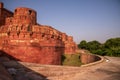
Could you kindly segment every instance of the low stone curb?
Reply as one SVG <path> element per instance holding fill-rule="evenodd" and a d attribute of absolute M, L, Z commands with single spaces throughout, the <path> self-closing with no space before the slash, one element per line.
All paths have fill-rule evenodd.
<path fill-rule="evenodd" d="M 99 60 L 94 62 L 93 62 L 86 64 L 80 66 L 82 67 L 86 67 L 94 65 L 101 63 L 105 61 L 104 57 L 98 55 L 94 55 L 102 59 Z M 92 54 L 91 53 L 91 55 L 92 55 Z"/>

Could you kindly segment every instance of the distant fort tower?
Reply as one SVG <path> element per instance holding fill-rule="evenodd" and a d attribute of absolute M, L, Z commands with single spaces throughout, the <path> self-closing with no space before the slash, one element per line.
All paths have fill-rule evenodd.
<path fill-rule="evenodd" d="M 4 5 L 1 1 L 0 3 L 0 26 L 5 24 L 5 19 L 8 17 L 12 17 L 13 15 L 14 14 L 10 11 L 4 8 Z"/>
<path fill-rule="evenodd" d="M 24 8 L 23 7 L 15 9 L 14 15 L 14 19 L 15 19 L 13 23 L 18 24 L 30 24 L 35 25 L 37 23 L 36 20 L 36 11 L 33 10 L 29 8 Z"/>
<path fill-rule="evenodd" d="M 1 1 L 0 3 L 0 8 L 3 8 L 4 6 L 4 5 Z"/>
<path fill-rule="evenodd" d="M 73 37 L 59 31 L 50 26 L 38 24 L 37 21 L 37 17 L 36 19 L 37 13 L 32 9 L 23 7 L 19 7 L 15 9 L 14 13 L 4 8 L 4 4 L 0 2 L 0 50 L 4 52 L 17 60 L 26 62 L 30 62 L 44 64 L 49 64 L 60 65 L 61 63 L 61 58 L 62 54 L 74 54 L 76 50 L 77 47 L 74 41 L 73 42 Z"/>

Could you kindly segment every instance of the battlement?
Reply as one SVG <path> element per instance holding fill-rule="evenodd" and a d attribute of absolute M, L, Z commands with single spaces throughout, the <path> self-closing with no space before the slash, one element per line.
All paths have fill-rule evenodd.
<path fill-rule="evenodd" d="M 33 9 L 22 7 L 18 7 L 20 8 L 16 8 L 14 12 L 14 18 L 13 23 L 16 24 L 32 24 L 33 25 L 37 23 L 36 20 L 36 11 L 33 10 Z"/>
<path fill-rule="evenodd" d="M 1 1 L 0 4 L 0 26 L 3 25 L 5 25 L 5 22 L 6 18 L 14 16 L 12 15 L 14 14 L 10 11 L 4 8 L 4 5 Z"/>
<path fill-rule="evenodd" d="M 69 36 L 65 33 L 63 33 L 54 28 L 50 26 L 38 24 L 37 21 L 37 17 L 36 19 L 37 14 L 35 10 L 28 8 L 23 7 L 19 7 L 14 10 L 14 14 L 8 10 L 4 8 L 3 3 L 0 3 L 1 14 L 0 15 L 0 45 L 1 49 L 10 55 L 14 57 L 19 60 L 27 62 L 33 62 L 43 64 L 61 64 L 61 55 L 65 53 L 70 54 L 74 54 L 76 49 L 76 45 L 74 41 L 72 36 Z"/>
<path fill-rule="evenodd" d="M 4 8 L 4 5 L 1 1 L 0 4 L 0 8 Z"/>

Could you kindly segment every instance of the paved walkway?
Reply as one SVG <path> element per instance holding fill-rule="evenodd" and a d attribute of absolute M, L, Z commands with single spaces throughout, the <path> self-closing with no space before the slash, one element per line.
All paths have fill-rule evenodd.
<path fill-rule="evenodd" d="M 14 80 L 120 80 L 120 57 L 105 57 L 106 59 L 107 60 L 99 64 L 89 66 L 85 67 L 71 67 L 61 66 L 47 65 L 43 65 L 31 63 L 18 62 L 14 62 L 13 60 L 13 62 L 9 61 L 10 62 L 5 62 L 4 64 L 10 72 L 10 73 L 15 75 L 13 76 Z M 42 76 L 45 75 L 46 77 Z"/>
<path fill-rule="evenodd" d="M 120 57 L 107 57 L 105 58 L 110 59 L 108 60 L 110 61 L 106 60 L 107 61 L 93 66 L 91 66 L 82 68 L 82 70 L 78 73 L 77 73 L 73 76 L 72 76 L 68 78 L 63 80 L 120 80 Z"/>

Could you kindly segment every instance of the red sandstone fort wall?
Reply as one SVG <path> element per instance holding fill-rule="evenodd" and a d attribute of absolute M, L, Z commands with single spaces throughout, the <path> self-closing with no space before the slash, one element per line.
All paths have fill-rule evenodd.
<path fill-rule="evenodd" d="M 4 8 L 4 4 L 0 2 L 0 26 L 5 24 L 5 19 L 8 17 L 12 17 L 13 15 L 14 14 L 10 11 Z"/>
<path fill-rule="evenodd" d="M 37 22 L 36 15 L 36 11 L 33 10 L 29 8 L 20 7 L 15 9 L 14 14 L 13 14 L 7 10 L 3 8 L 3 4 L 0 4 L 0 8 L 1 12 L 2 13 L 0 17 L 2 22 L 0 24 L 0 46 L 1 50 L 2 50 L 12 56 L 21 61 L 30 62 L 32 62 L 44 64 L 61 64 L 61 55 L 65 53 L 66 54 L 74 54 L 76 49 L 76 45 L 74 41 L 73 42 L 73 37 L 71 36 L 66 35 L 66 34 L 59 31 L 55 29 L 50 26 L 42 25 L 38 25 Z M 7 17 L 6 18 L 4 14 L 3 16 L 3 13 L 7 13 Z"/>
<path fill-rule="evenodd" d="M 57 47 L 47 46 L 31 46 L 33 45 L 29 46 L 21 46 L 23 45 L 19 46 L 21 45 L 17 46 L 13 46 L 9 45 L 10 46 L 4 46 L 6 47 L 2 50 L 6 51 L 6 53 L 10 53 L 8 54 L 20 61 L 27 62 L 31 62 L 43 64 L 53 64 L 57 65 L 61 64 L 61 57 L 60 57 L 62 54 L 61 55 L 62 51 L 61 53 L 62 49 L 62 46 L 61 48 Z"/>
<path fill-rule="evenodd" d="M 86 64 L 94 62 L 101 60 L 102 59 L 98 56 L 93 54 L 84 53 L 81 53 L 81 57 L 80 58 L 82 63 Z"/>

